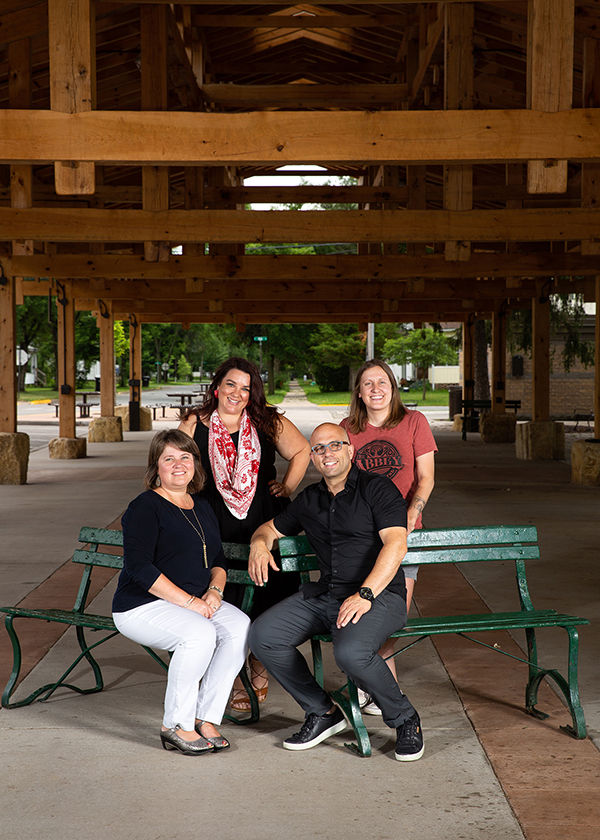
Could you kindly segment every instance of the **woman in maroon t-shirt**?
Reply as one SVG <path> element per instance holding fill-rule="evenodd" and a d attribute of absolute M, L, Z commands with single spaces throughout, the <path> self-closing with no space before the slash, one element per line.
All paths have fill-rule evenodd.
<path fill-rule="evenodd" d="M 387 476 L 393 481 L 407 502 L 408 512 L 407 532 L 422 528 L 422 512 L 434 487 L 434 457 L 437 447 L 426 417 L 418 411 L 410 411 L 403 405 L 395 376 L 387 363 L 373 358 L 363 364 L 357 373 L 348 416 L 339 424 L 345 428 L 355 450 L 354 461 L 359 468 Z M 407 594 L 407 614 L 410 607 L 417 574 L 417 566 L 404 566 Z M 393 640 L 389 639 L 379 652 L 384 657 L 393 654 Z M 368 704 L 365 710 L 374 713 L 380 713 L 373 704 Z M 395 676 L 395 660 L 390 658 L 387 663 Z"/>

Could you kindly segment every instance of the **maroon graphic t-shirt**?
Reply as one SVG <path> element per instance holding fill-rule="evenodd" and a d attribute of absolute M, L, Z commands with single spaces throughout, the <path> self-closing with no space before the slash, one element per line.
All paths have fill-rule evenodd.
<path fill-rule="evenodd" d="M 385 430 L 368 424 L 363 432 L 356 434 L 349 433 L 346 418 L 340 424 L 348 433 L 350 442 L 355 448 L 354 461 L 360 469 L 382 475 L 392 480 L 409 505 L 418 484 L 416 473 L 416 458 L 429 452 L 438 452 L 427 418 L 419 411 L 408 411 L 402 421 L 394 428 Z M 421 528 L 421 515 L 414 527 Z"/>

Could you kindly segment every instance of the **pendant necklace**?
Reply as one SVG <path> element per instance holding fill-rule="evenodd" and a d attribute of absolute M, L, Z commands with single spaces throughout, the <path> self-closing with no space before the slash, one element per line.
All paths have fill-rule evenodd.
<path fill-rule="evenodd" d="M 198 519 L 194 508 L 191 509 L 193 515 L 198 527 L 188 518 L 186 514 L 182 508 L 178 506 L 178 508 L 181 512 L 185 519 L 191 526 L 196 532 L 202 541 L 203 545 L 203 553 L 204 567 L 208 568 L 207 554 L 206 541 L 203 529 L 201 524 Z"/>

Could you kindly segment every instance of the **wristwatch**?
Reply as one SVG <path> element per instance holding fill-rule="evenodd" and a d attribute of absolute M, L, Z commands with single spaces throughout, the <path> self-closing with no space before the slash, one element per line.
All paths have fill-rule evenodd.
<path fill-rule="evenodd" d="M 359 590 L 359 594 L 361 598 L 368 600 L 372 602 L 376 599 L 372 591 L 369 587 L 361 587 Z"/>

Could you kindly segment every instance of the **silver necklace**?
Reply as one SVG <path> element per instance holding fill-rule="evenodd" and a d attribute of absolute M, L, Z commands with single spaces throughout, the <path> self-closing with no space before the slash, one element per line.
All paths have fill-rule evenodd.
<path fill-rule="evenodd" d="M 201 524 L 199 521 L 195 512 L 195 508 L 192 508 L 191 510 L 198 527 L 196 527 L 192 521 L 188 518 L 186 514 L 182 508 L 178 506 L 178 508 L 181 512 L 185 519 L 191 526 L 195 531 L 201 539 L 203 544 L 203 553 L 204 567 L 208 569 L 207 554 L 206 541 L 203 529 Z"/>

